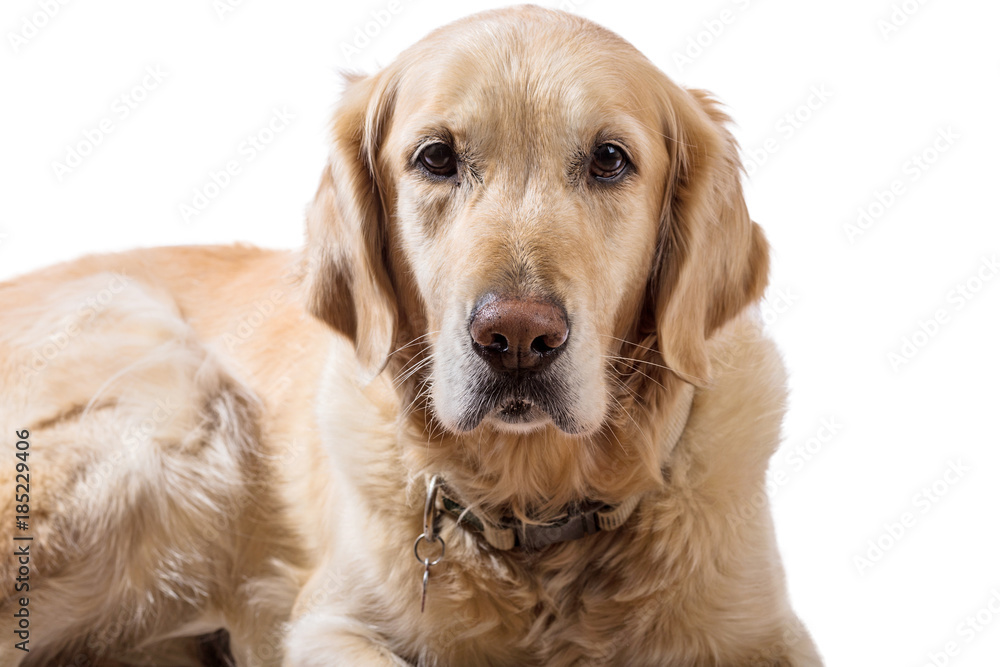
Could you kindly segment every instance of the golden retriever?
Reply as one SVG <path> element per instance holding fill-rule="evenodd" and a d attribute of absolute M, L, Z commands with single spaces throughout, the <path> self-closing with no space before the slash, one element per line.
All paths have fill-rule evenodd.
<path fill-rule="evenodd" d="M 778 443 L 786 390 L 780 355 L 764 336 L 754 307 L 766 285 L 769 246 L 743 203 L 737 150 L 723 114 L 706 93 L 677 86 L 620 37 L 579 17 L 531 6 L 482 13 L 437 30 L 372 77 L 350 77 L 332 125 L 332 150 L 307 219 L 307 244 L 301 254 L 234 247 L 152 249 L 83 258 L 0 285 L 2 418 L 3 665 L 212 664 L 230 654 L 238 666 L 819 665 L 813 642 L 790 608 L 763 485 L 768 460 Z"/>

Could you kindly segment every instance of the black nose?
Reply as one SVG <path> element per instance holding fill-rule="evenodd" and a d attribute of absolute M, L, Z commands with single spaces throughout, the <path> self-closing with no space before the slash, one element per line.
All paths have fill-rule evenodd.
<path fill-rule="evenodd" d="M 513 297 L 493 296 L 483 300 L 472 316 L 469 326 L 473 348 L 497 370 L 505 371 L 524 370 L 540 371 L 565 349 L 569 331 L 565 308 L 550 300 L 534 297 Z"/>

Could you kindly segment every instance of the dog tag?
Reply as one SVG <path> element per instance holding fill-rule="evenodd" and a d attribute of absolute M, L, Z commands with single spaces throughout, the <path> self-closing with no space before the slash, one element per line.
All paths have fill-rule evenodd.
<path fill-rule="evenodd" d="M 429 482 L 424 511 L 423 522 L 424 532 L 419 535 L 414 543 L 413 551 L 417 561 L 423 564 L 424 568 L 422 579 L 421 614 L 425 611 L 428 584 L 431 566 L 439 563 L 445 557 L 446 545 L 441 536 L 436 533 L 435 526 L 436 499 L 439 482 L 439 478 L 435 475 Z M 421 557 L 419 548 L 422 541 L 431 542 L 431 549 L 436 544 L 440 549 L 439 555 L 433 560 L 427 557 Z"/>
<path fill-rule="evenodd" d="M 430 559 L 424 559 L 424 571 L 422 579 L 421 613 L 423 613 L 425 609 L 426 597 L 430 571 Z"/>
<path fill-rule="evenodd" d="M 432 560 L 426 557 L 421 557 L 419 550 L 420 543 L 428 538 L 422 533 L 417 539 L 414 545 L 414 554 L 416 558 L 424 567 L 422 579 L 421 612 L 424 612 L 426 604 L 427 588 L 429 580 L 431 566 L 436 565 L 444 558 L 445 552 L 445 544 L 440 535 L 435 535 L 432 541 L 436 542 L 440 549 L 440 553 L 436 558 Z"/>

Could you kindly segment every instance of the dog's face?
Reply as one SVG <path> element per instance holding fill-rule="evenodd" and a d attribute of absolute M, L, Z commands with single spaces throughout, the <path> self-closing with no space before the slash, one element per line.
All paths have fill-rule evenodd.
<path fill-rule="evenodd" d="M 664 141 L 650 124 L 658 124 L 648 102 L 617 83 L 615 58 L 580 40 L 568 45 L 529 37 L 516 23 L 499 35 L 474 24 L 465 38 L 473 48 L 462 48 L 458 37 L 449 30 L 420 45 L 397 85 L 395 109 L 380 151 L 386 181 L 393 184 L 394 228 L 423 303 L 431 348 L 431 400 L 439 421 L 453 431 L 469 431 L 484 422 L 503 431 L 527 432 L 552 424 L 570 434 L 598 430 L 610 403 L 606 361 L 639 307 L 655 253 L 668 158 Z"/>
<path fill-rule="evenodd" d="M 523 7 L 478 15 L 436 31 L 376 76 L 350 81 L 334 125 L 334 148 L 308 224 L 315 261 L 309 284 L 312 311 L 354 340 L 361 366 L 374 373 L 386 364 L 426 402 L 434 420 L 454 434 L 479 429 L 518 434 L 555 429 L 564 434 L 592 437 L 624 419 L 643 419 L 635 404 L 649 406 L 673 379 L 704 385 L 710 373 L 704 342 L 711 332 L 761 294 L 767 273 L 767 243 L 745 212 L 734 143 L 722 125 L 725 119 L 703 93 L 680 90 L 628 43 L 598 26 L 564 13 Z"/>

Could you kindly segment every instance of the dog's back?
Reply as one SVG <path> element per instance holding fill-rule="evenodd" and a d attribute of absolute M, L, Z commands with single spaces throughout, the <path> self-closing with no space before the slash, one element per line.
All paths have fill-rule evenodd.
<path fill-rule="evenodd" d="M 0 562 L 0 579 L 24 584 L 6 589 L 0 612 L 10 630 L 19 630 L 18 609 L 28 608 L 27 621 L 20 624 L 28 653 L 5 640 L 0 653 L 5 666 L 31 656 L 26 664 L 93 664 L 109 656 L 146 660 L 141 647 L 175 634 L 192 635 L 229 626 L 234 650 L 281 656 L 277 625 L 287 619 L 305 565 L 300 541 L 282 519 L 288 501 L 274 485 L 276 467 L 308 446 L 312 430 L 309 411 L 274 409 L 277 404 L 306 405 L 315 383 L 318 328 L 296 301 L 294 256 L 232 246 L 228 248 L 168 248 L 86 258 L 32 274 L 0 286 L 0 388 L 3 430 L 0 532 L 5 544 L 22 547 L 21 561 L 9 548 Z M 160 659 L 200 651 L 196 643 L 155 650 Z M 266 341 L 285 341 L 281 350 L 272 350 Z"/>

